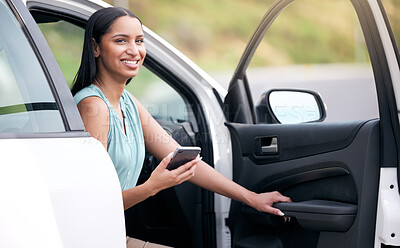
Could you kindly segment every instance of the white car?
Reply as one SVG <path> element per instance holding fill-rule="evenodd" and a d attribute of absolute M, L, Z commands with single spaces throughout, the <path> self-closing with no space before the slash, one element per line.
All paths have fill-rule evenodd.
<path fill-rule="evenodd" d="M 254 58 L 279 56 L 276 51 L 261 48 L 264 39 L 289 33 L 279 31 L 280 20 L 296 22 L 296 16 L 285 20 L 286 9 L 297 8 L 299 15 L 324 16 L 307 10 L 307 6 L 330 1 L 277 0 L 270 6 L 249 43 L 230 82 L 228 91 L 177 50 L 144 26 L 147 54 L 142 73 L 146 77 L 128 85 L 164 128 L 182 145 L 201 146 L 204 160 L 227 177 L 255 192 L 278 191 L 291 197 L 294 202 L 275 204 L 292 220 L 286 223 L 283 218 L 259 212 L 247 206 L 187 183 L 165 190 L 124 212 L 119 182 L 112 163 L 102 145 L 86 132 L 64 77 L 48 44 L 55 45 L 52 35 L 44 37 L 37 24 L 43 29 L 48 25 L 63 23 L 56 29 L 63 39 L 70 39 L 68 29 L 83 29 L 90 15 L 97 9 L 110 6 L 102 1 L 60 0 L 0 0 L 0 247 L 54 247 L 74 248 L 125 247 L 125 235 L 176 247 L 260 247 L 287 248 L 374 247 L 400 247 L 400 205 L 399 188 L 400 134 L 399 117 L 400 89 L 399 52 L 382 2 L 378 0 L 334 0 L 332 4 L 345 4 L 340 19 L 327 20 L 334 36 L 336 27 L 350 20 L 357 28 L 353 35 L 359 44 L 364 44 L 362 68 L 367 68 L 366 84 L 358 84 L 350 95 L 343 86 L 351 77 L 344 78 L 339 66 L 329 88 L 341 93 L 327 102 L 322 83 L 316 87 L 291 83 L 303 76 L 306 81 L 321 72 L 319 67 L 307 67 L 306 74 L 287 77 L 288 72 L 282 71 L 278 75 L 287 79 L 275 85 L 267 81 L 270 75 L 258 71 L 265 83 L 258 103 L 253 103 L 251 90 L 259 89 L 260 83 L 255 88 L 255 71 L 250 69 Z M 356 115 L 350 120 L 326 120 L 332 110 L 350 111 L 355 105 L 368 106 L 373 106 L 373 115 Z M 148 153 L 139 182 L 147 179 L 158 162 Z M 341 42 L 333 43 L 326 39 L 314 40 L 312 35 L 305 38 L 316 47 L 328 45 L 340 46 Z M 287 41 L 297 49 L 300 41 L 288 35 Z M 373 97 L 364 97 L 366 87 Z M 69 52 L 74 47 L 64 47 Z"/>

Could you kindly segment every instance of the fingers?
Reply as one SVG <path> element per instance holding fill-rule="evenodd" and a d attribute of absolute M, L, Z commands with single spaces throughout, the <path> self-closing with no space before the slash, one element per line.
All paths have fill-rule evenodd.
<path fill-rule="evenodd" d="M 275 215 L 281 216 L 285 216 L 285 214 L 280 210 L 276 208 L 269 206 L 267 208 L 267 212 L 268 212 Z"/>
<path fill-rule="evenodd" d="M 292 202 L 290 197 L 283 196 L 282 194 L 276 191 L 272 192 L 274 195 L 273 203 L 274 201 L 274 203 L 279 202 Z"/>
<path fill-rule="evenodd" d="M 149 180 L 153 179 L 162 189 L 171 187 L 179 184 L 190 179 L 194 176 L 196 168 L 196 163 L 202 159 L 199 157 L 183 165 L 176 169 L 172 170 L 168 170 L 167 167 L 172 158 L 172 152 L 170 154 L 166 156 L 152 173 L 152 175 Z"/>
<path fill-rule="evenodd" d="M 276 191 L 272 192 L 275 196 L 273 200 L 274 203 L 279 202 L 292 202 L 290 198 L 290 197 L 283 196 L 282 194 Z M 281 216 L 284 216 L 285 223 L 286 222 L 290 222 L 290 217 L 285 216 L 285 215 L 282 211 L 278 209 L 271 206 L 269 206 L 270 213 Z"/>
<path fill-rule="evenodd" d="M 187 170 L 181 174 L 177 177 L 178 183 L 179 184 L 192 178 L 193 176 L 194 178 L 196 168 L 196 164 L 195 164 L 188 170 Z"/>
<path fill-rule="evenodd" d="M 197 158 L 181 166 L 173 171 L 177 176 L 176 178 L 179 184 L 190 179 L 195 176 L 196 166 L 197 162 L 198 162 L 202 159 L 201 157 L 197 157 Z"/>
<path fill-rule="evenodd" d="M 165 169 L 167 168 L 165 167 L 167 167 L 169 163 L 172 158 L 173 152 L 169 153 L 166 157 L 163 158 L 158 167 Z"/>
<path fill-rule="evenodd" d="M 197 157 L 197 158 L 191 161 L 190 161 L 174 170 L 176 172 L 179 174 L 180 174 L 187 171 L 188 170 L 198 162 L 202 160 L 202 157 Z"/>
<path fill-rule="evenodd" d="M 258 210 L 260 211 L 264 211 L 272 214 L 280 216 L 284 216 L 284 213 L 278 209 L 274 207 L 273 206 L 274 203 L 281 202 L 291 202 L 291 201 L 290 197 L 284 196 L 280 193 L 276 191 L 273 192 L 266 193 L 262 193 L 257 196 L 257 200 L 259 203 L 258 205 L 256 202 L 255 206 L 258 206 Z"/>
<path fill-rule="evenodd" d="M 270 212 L 272 214 L 279 215 L 277 216 L 282 216 L 284 219 L 285 224 L 286 222 L 290 222 L 291 221 L 291 217 L 290 216 L 286 216 L 282 211 L 276 208 L 271 207 L 268 212 Z"/>
<path fill-rule="evenodd" d="M 276 202 L 292 202 L 290 197 L 287 197 L 282 195 L 280 196 L 276 199 Z"/>

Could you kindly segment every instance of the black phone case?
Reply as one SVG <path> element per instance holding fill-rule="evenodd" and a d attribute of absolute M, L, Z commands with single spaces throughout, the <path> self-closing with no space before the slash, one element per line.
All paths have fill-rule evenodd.
<path fill-rule="evenodd" d="M 167 167 L 167 169 L 171 170 L 175 169 L 188 162 L 196 158 L 197 156 L 200 152 L 200 150 L 178 150 L 178 152 L 174 154 L 174 155 Z"/>

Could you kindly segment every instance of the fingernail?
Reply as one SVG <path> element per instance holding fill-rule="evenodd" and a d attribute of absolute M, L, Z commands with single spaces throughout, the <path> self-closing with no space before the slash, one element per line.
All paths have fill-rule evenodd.
<path fill-rule="evenodd" d="M 202 160 L 202 157 L 199 157 L 194 160 L 197 162 Z"/>
<path fill-rule="evenodd" d="M 278 214 L 280 216 L 284 216 L 285 214 L 283 212 L 279 211 Z"/>

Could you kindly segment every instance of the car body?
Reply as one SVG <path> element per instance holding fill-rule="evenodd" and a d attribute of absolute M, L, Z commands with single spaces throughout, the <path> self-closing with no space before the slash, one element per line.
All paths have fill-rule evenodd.
<path fill-rule="evenodd" d="M 155 74 L 155 81 L 145 85 L 139 98 L 157 120 L 182 146 L 201 146 L 203 160 L 227 177 L 255 192 L 279 191 L 292 198 L 293 203 L 278 205 L 286 215 L 294 217 L 291 222 L 285 222 L 282 218 L 259 212 L 243 204 L 187 183 L 165 190 L 124 212 L 118 180 L 111 161 L 102 146 L 86 132 L 62 72 L 36 23 L 44 25 L 61 21 L 81 29 L 93 11 L 110 5 L 101 1 L 27 0 L 25 5 L 18 0 L 2 0 L 0 4 L 10 25 L 20 30 L 18 47 L 25 47 L 31 54 L 23 71 L 16 62 L 24 60 L 22 55 L 9 56 L 17 51 L 6 34 L 12 31 L 2 27 L 1 41 L 4 61 L 8 61 L 15 80 L 4 81 L 9 85 L 17 82 L 21 97 L 3 102 L 0 108 L 1 126 L 0 142 L 1 152 L 1 195 L 5 196 L 1 206 L 0 247 L 125 247 L 125 235 L 177 247 L 345 247 L 391 247 L 400 245 L 400 217 L 396 210 L 400 205 L 398 174 L 400 134 L 398 111 L 400 77 L 399 68 L 399 53 L 382 2 L 374 0 L 357 0 L 347 1 L 359 23 L 369 56 L 370 75 L 367 80 L 374 85 L 375 107 L 380 116 L 333 122 L 323 121 L 332 108 L 323 106 L 324 95 L 311 87 L 282 84 L 277 90 L 266 87 L 257 107 L 253 102 L 250 92 L 253 78 L 248 69 L 265 35 L 285 9 L 304 1 L 277 0 L 269 8 L 249 43 L 230 82 L 228 91 L 177 50 L 153 32 L 144 26 L 147 54 L 144 64 L 150 74 Z M 315 96 L 316 102 L 317 118 L 286 124 L 270 100 L 271 93 L 288 91 Z M 138 183 L 147 179 L 159 161 L 148 154 Z M 38 80 L 29 74 L 34 71 L 43 71 Z M 298 115 L 296 103 L 287 109 Z M 17 120 L 23 118 L 22 124 L 13 129 Z M 54 117 L 41 118 L 42 111 Z M 45 101 L 41 99 L 43 92 L 47 92 Z M 32 85 L 28 79 L 43 86 Z M 25 109 L 20 110 L 22 98 Z M 46 41 L 51 44 L 51 36 Z"/>

